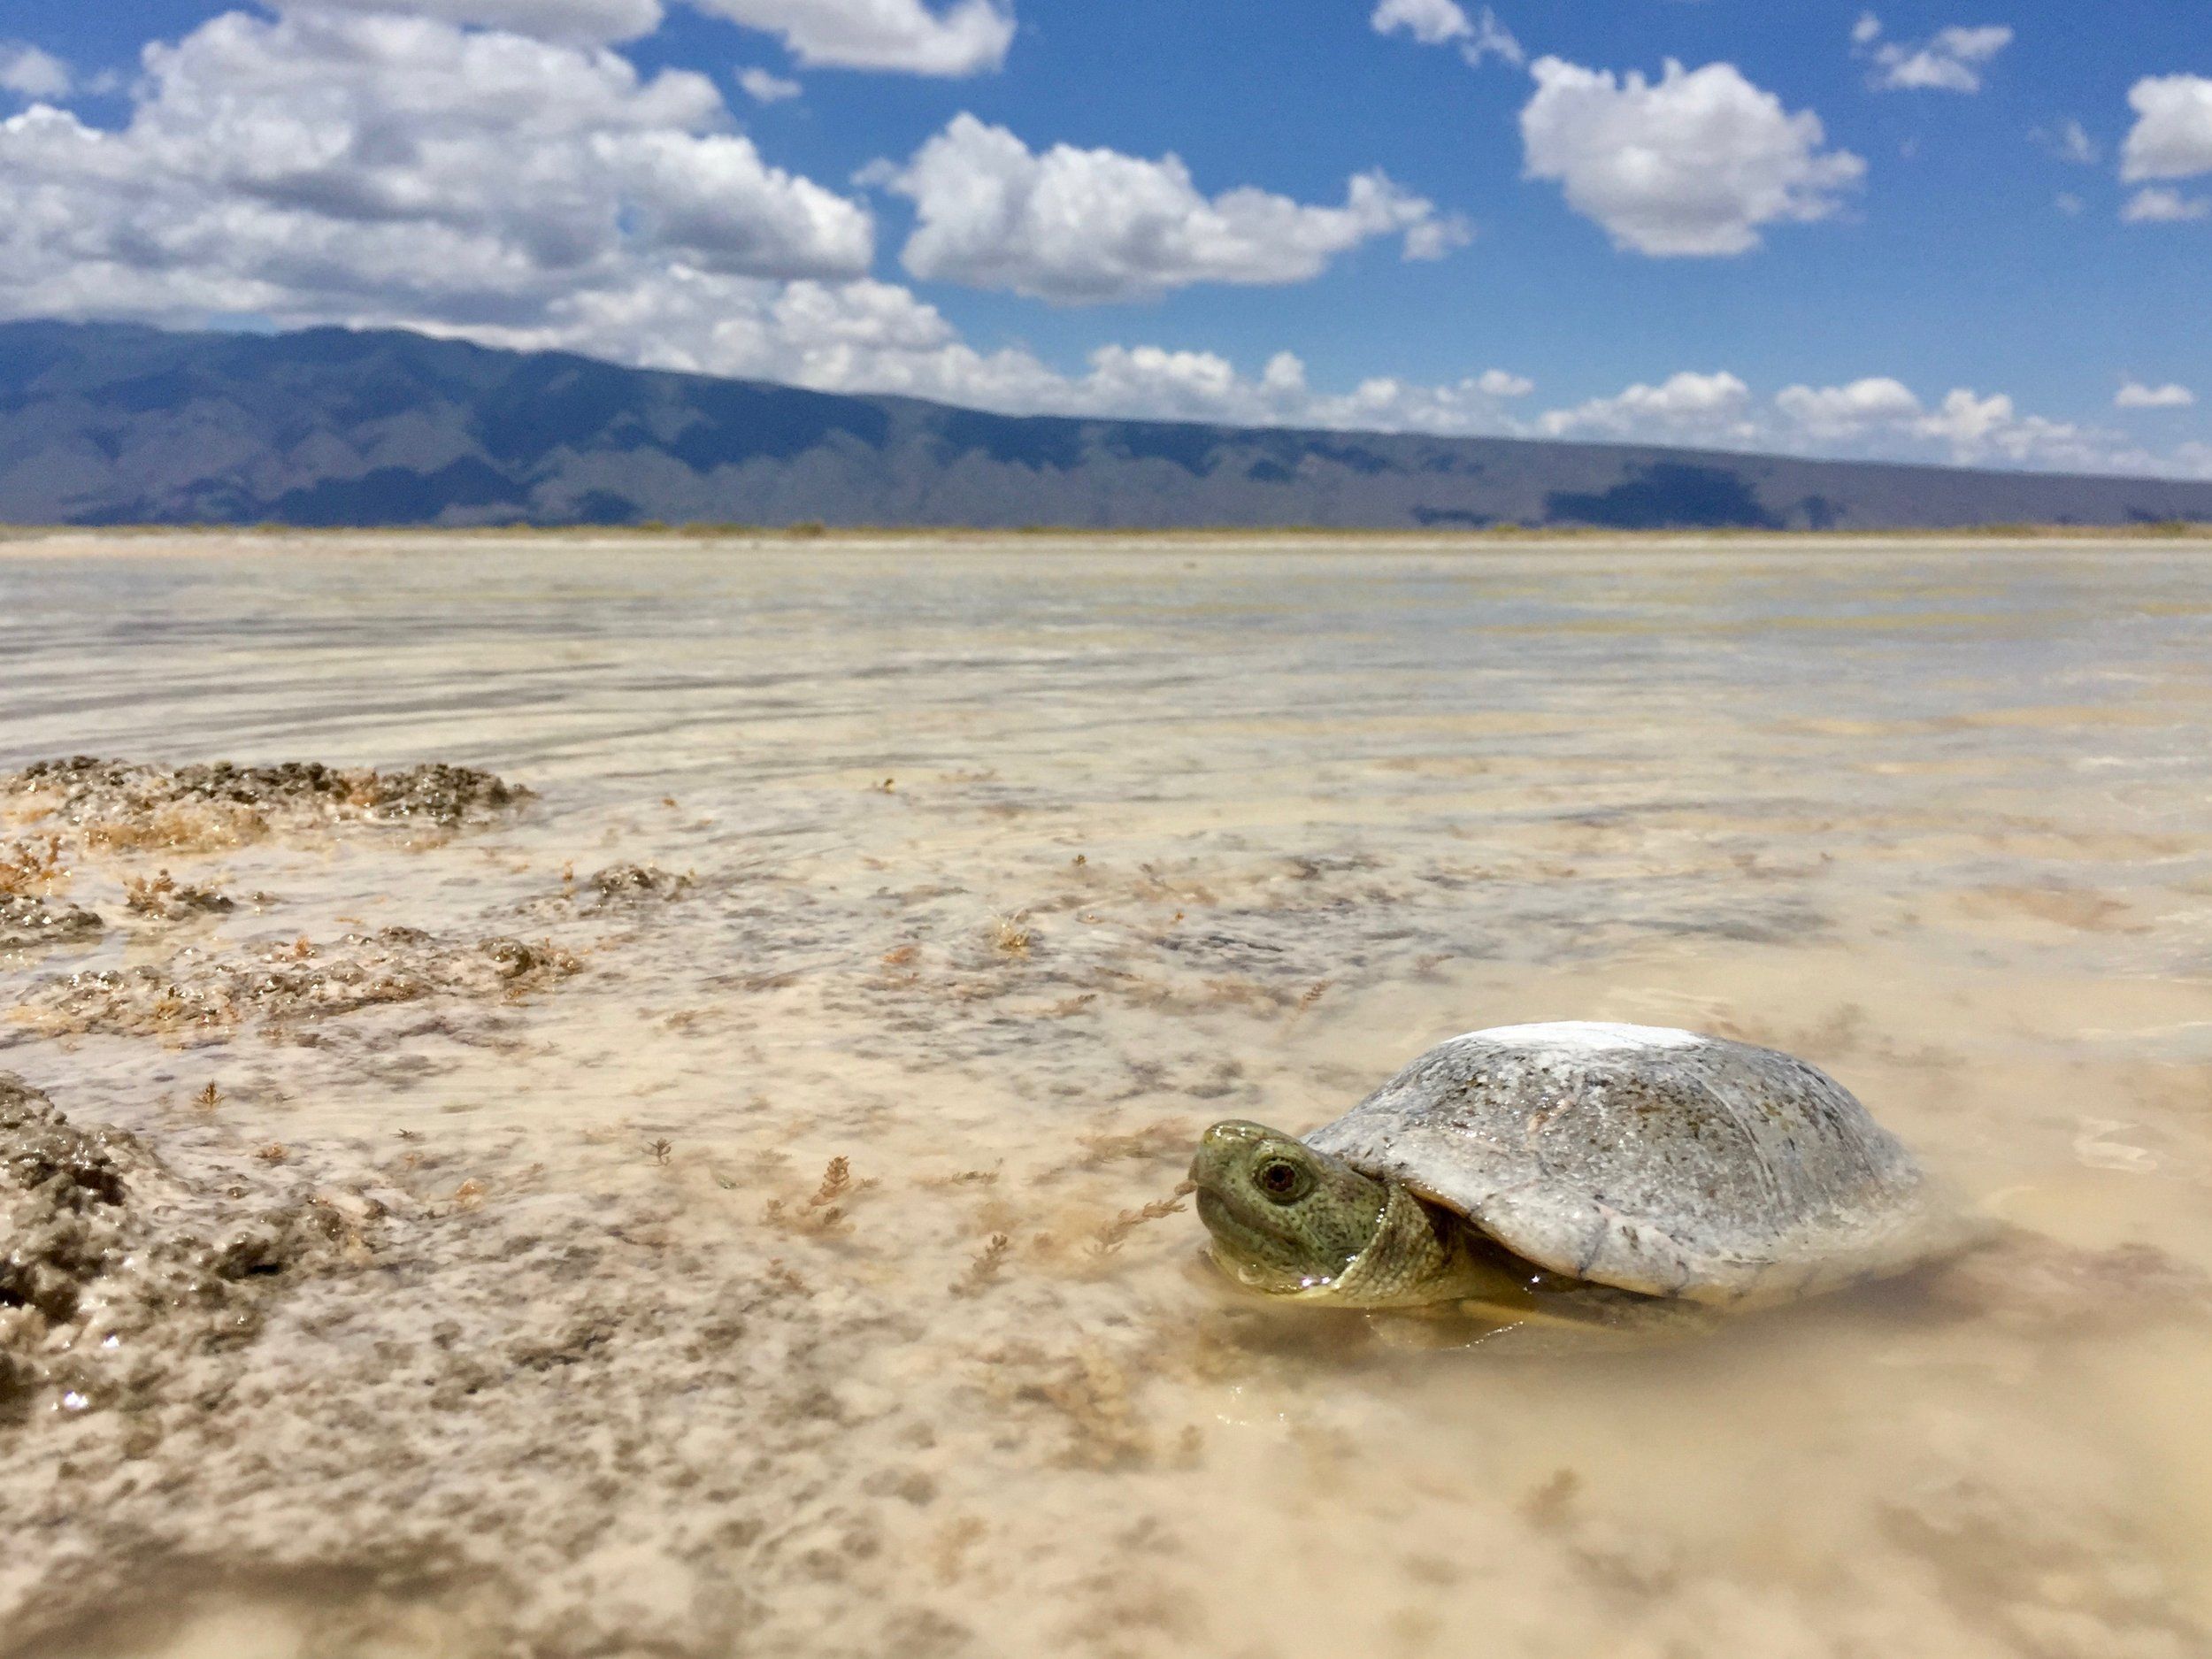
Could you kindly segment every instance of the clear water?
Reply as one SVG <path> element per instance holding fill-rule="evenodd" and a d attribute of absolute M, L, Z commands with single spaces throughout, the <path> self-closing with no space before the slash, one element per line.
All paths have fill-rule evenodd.
<path fill-rule="evenodd" d="M 2212 1266 L 2212 550 L 2180 546 L 1545 544 L 1515 549 L 1118 541 L 686 547 L 656 540 L 259 539 L 20 545 L 0 559 L 0 768 L 52 755 L 482 764 L 541 794 L 522 820 L 438 845 L 351 832 L 157 858 L 85 853 L 69 894 L 119 922 L 96 947 L 0 960 L 12 995 L 80 967 L 250 952 L 368 923 L 551 938 L 587 953 L 583 973 L 520 1002 L 339 1016 L 308 1046 L 249 1029 L 219 1044 L 0 1024 L 0 1056 L 80 1121 L 121 1123 L 204 1179 L 275 1141 L 301 1185 L 382 1193 L 394 1211 L 376 1262 L 276 1298 L 266 1331 L 140 1428 L 99 1410 L 0 1430 L 0 1494 L 20 1522 L 0 1571 L 0 1651 L 124 1655 L 481 1653 L 1700 1655 L 2179 1658 L 2212 1650 L 2212 1325 L 2197 1282 Z M 1437 1039 L 1476 1026 L 1568 1017 L 1693 1026 L 1785 1046 L 1832 1071 L 1981 1207 L 2051 1242 L 2019 1265 L 1808 1305 L 1687 1344 L 1621 1346 L 1248 1306 L 1198 1264 L 1195 1217 L 1119 1218 L 1170 1195 L 1198 1130 L 1218 1116 L 1311 1128 Z M 122 920 L 119 883 L 156 865 L 275 902 L 170 929 Z M 695 877 L 684 896 L 612 917 L 580 914 L 563 878 L 638 861 Z M 808 1206 L 833 1156 L 860 1183 L 824 1205 Z"/>

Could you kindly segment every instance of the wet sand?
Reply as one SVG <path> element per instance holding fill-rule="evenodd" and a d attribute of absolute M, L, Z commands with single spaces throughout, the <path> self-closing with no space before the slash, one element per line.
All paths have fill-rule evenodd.
<path fill-rule="evenodd" d="M 2187 545 L 1148 546 L 1141 542 L 687 548 L 649 540 L 251 538 L 12 546 L 0 559 L 0 772 L 54 757 L 483 767 L 534 797 L 463 818 L 166 807 L 126 821 L 30 791 L 0 795 L 0 882 L 66 920 L 0 951 L 0 1061 L 80 1129 L 114 1125 L 136 1240 L 282 1235 L 188 1317 L 136 1302 L 126 1340 L 100 1347 L 105 1279 L 0 1420 L 0 1655 L 130 1655 L 1489 1654 L 1636 1659 L 2184 1659 L 2212 1650 L 2212 550 Z M 1687 1025 L 1788 1048 L 1832 1071 L 1981 1209 L 2050 1241 L 1996 1271 L 1919 1277 L 1655 1347 L 1254 1307 L 1196 1263 L 1201 1228 L 1171 1197 L 1199 1128 L 1231 1115 L 1310 1129 L 1436 1040 L 1473 1027 L 1560 1017 Z"/>

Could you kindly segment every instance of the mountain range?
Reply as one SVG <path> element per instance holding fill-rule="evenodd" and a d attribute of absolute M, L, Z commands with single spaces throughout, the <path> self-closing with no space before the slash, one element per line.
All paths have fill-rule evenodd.
<path fill-rule="evenodd" d="M 624 367 L 571 354 L 513 352 L 403 332 L 319 328 L 287 334 L 173 333 L 131 325 L 31 321 L 0 324 L 0 522 L 81 525 L 273 522 L 296 526 L 674 523 L 1125 527 L 1302 526 L 1405 529 L 1536 526 L 1877 530 L 2032 522 L 2093 525 L 2212 519 L 2212 482 L 1985 471 L 1615 445 L 994 414 L 902 397 L 831 394 L 768 383 Z"/>

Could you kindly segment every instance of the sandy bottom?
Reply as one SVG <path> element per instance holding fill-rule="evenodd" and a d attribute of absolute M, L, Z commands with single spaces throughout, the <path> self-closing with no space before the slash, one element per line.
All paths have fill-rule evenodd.
<path fill-rule="evenodd" d="M 730 556 L 640 542 L 301 547 L 268 540 L 0 562 L 0 770 L 54 756 L 487 767 L 536 798 L 459 826 L 169 809 L 133 826 L 0 795 L 0 880 L 105 923 L 0 953 L 0 1061 L 79 1125 L 117 1125 L 164 1172 L 133 1225 L 220 1233 L 225 1208 L 336 1217 L 303 1254 L 232 1287 L 252 1315 L 234 1330 L 157 1312 L 0 1417 L 0 1654 L 158 1659 L 372 1655 L 1498 1655 L 1500 1659 L 2188 1659 L 2212 1651 L 2212 1324 L 2202 1292 L 2212 1246 L 2212 554 L 2149 548 L 1407 551 L 797 548 Z M 1566 1017 L 1690 1026 L 1786 1047 L 1832 1071 L 1979 1207 L 2052 1242 L 2019 1271 L 1909 1280 L 1655 1346 L 1253 1306 L 1198 1263 L 1201 1228 L 1171 1195 L 1198 1130 L 1222 1116 L 1310 1129 L 1436 1040 L 1476 1026 Z"/>

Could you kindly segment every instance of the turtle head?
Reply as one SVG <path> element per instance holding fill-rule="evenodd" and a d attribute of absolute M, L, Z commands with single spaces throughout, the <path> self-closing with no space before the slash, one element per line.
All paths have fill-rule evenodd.
<path fill-rule="evenodd" d="M 1225 1121 L 1206 1130 L 1190 1169 L 1199 1216 L 1211 1234 L 1214 1257 L 1245 1286 L 1276 1294 L 1316 1290 L 1327 1286 L 1375 1240 L 1389 1201 L 1386 1187 L 1286 1133 L 1250 1122 Z"/>

